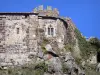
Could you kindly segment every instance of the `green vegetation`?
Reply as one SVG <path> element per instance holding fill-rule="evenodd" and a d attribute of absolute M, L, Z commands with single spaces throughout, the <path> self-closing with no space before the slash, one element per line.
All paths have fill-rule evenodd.
<path fill-rule="evenodd" d="M 76 38 L 78 39 L 79 47 L 81 51 L 81 54 L 82 58 L 87 59 L 90 57 L 91 53 L 97 54 L 96 53 L 97 49 L 92 45 L 90 45 L 92 44 L 87 41 L 86 40 L 81 34 L 78 29 L 75 29 Z"/>
<path fill-rule="evenodd" d="M 41 43 L 45 45 L 49 43 L 49 40 L 44 37 L 43 39 L 43 43 Z"/>
<path fill-rule="evenodd" d="M 100 40 L 97 38 L 90 38 L 87 42 L 86 38 L 83 37 L 78 29 L 75 29 L 76 38 L 78 39 L 79 49 L 80 47 L 82 59 L 86 60 L 89 59 L 90 56 L 92 55 L 96 55 L 98 51 L 99 53 L 100 51 Z M 86 63 L 84 69 L 85 67 L 86 75 L 100 75 L 100 73 L 96 72 L 96 66 L 98 65 L 95 64 L 93 65 Z M 77 64 L 80 64 L 81 59 L 80 61 L 80 59 L 76 59 Z"/>
<path fill-rule="evenodd" d="M 67 74 L 68 73 L 68 69 L 66 65 L 63 63 L 62 65 L 62 69 L 63 73 Z"/>
<path fill-rule="evenodd" d="M 73 50 L 73 45 L 70 44 L 66 44 L 64 48 L 67 50 L 65 51 L 69 51 L 72 52 Z"/>
<path fill-rule="evenodd" d="M 75 58 L 75 62 L 81 67 L 81 58 Z"/>
<path fill-rule="evenodd" d="M 89 43 L 98 50 L 96 51 L 99 52 L 100 52 L 100 40 L 97 38 L 90 38 Z"/>
<path fill-rule="evenodd" d="M 38 64 L 31 64 L 26 66 L 26 65 L 19 67 L 13 68 L 9 68 L 6 70 L 2 70 L 1 68 L 0 73 L 0 75 L 43 75 L 45 71 L 46 73 L 48 69 L 48 66 L 43 62 L 42 62 Z"/>
<path fill-rule="evenodd" d="M 43 46 L 41 46 L 43 53 L 46 54 L 47 52 L 46 48 Z"/>
<path fill-rule="evenodd" d="M 46 47 L 45 49 L 45 45 L 49 43 L 49 40 L 45 38 L 44 38 L 41 46 L 43 53 L 46 54 L 47 52 Z"/>
<path fill-rule="evenodd" d="M 45 64 L 45 62 L 42 62 L 40 63 L 35 66 L 35 70 L 41 71 L 42 69 L 43 72 L 47 72 L 48 70 L 48 65 Z"/>

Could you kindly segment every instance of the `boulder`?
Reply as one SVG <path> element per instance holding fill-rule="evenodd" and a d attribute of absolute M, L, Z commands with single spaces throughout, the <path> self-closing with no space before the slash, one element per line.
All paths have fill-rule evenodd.
<path fill-rule="evenodd" d="M 55 54 L 57 53 L 53 50 L 51 45 L 49 44 L 48 43 L 45 47 L 48 52 L 51 52 Z"/>
<path fill-rule="evenodd" d="M 70 61 L 70 60 L 74 62 L 76 60 L 72 57 L 71 52 L 67 52 L 65 55 L 65 62 Z"/>
<path fill-rule="evenodd" d="M 72 57 L 71 52 L 69 52 L 65 54 L 65 63 L 67 68 L 70 69 L 72 68 L 75 62 L 74 58 Z"/>
<path fill-rule="evenodd" d="M 43 54 L 44 55 L 42 51 L 43 50 L 39 50 L 37 54 L 38 57 L 43 58 Z"/>
<path fill-rule="evenodd" d="M 61 74 L 62 72 L 62 64 L 59 58 L 58 57 L 54 57 L 50 59 L 46 61 L 46 65 L 47 63 L 48 65 L 48 72 L 52 74 L 52 73 L 56 75 L 63 75 Z M 48 63 L 47 62 L 48 61 Z"/>
<path fill-rule="evenodd" d="M 70 74 L 71 73 L 73 75 L 77 75 L 77 74 L 81 75 L 85 75 L 85 72 L 81 70 L 77 64 L 76 65 L 75 60 L 71 54 L 71 52 L 68 52 L 67 54 L 66 52 L 65 59 L 64 65 L 65 64 Z"/>

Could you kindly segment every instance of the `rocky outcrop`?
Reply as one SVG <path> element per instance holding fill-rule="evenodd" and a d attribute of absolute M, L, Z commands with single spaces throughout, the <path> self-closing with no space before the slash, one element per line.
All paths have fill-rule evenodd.
<path fill-rule="evenodd" d="M 64 62 L 64 66 L 67 66 L 64 68 L 67 68 L 68 72 L 68 74 L 75 75 L 85 75 L 84 70 L 83 72 L 77 64 L 76 64 L 75 60 L 71 54 L 71 52 L 67 52 L 69 53 L 66 53 Z"/>
<path fill-rule="evenodd" d="M 81 70 L 80 68 L 76 63 L 74 58 L 71 53 L 72 52 L 67 52 L 63 55 L 59 55 L 59 57 L 53 56 L 53 55 L 49 53 L 48 55 L 48 53 L 44 55 L 43 61 L 44 59 L 45 63 L 46 64 L 48 65 L 48 70 L 45 74 L 44 72 L 44 75 L 85 75 L 85 74 L 84 70 Z M 55 54 L 57 53 L 52 51 L 52 47 L 50 45 L 46 45 L 47 52 L 48 51 L 52 53 Z"/>
<path fill-rule="evenodd" d="M 52 74 L 62 75 L 62 65 L 61 60 L 57 57 L 52 57 L 52 58 L 44 62 L 47 64 L 48 64 L 48 71 L 51 75 Z"/>

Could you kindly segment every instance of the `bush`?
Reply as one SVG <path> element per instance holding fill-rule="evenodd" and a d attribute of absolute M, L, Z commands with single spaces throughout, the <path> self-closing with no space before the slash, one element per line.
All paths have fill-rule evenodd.
<path fill-rule="evenodd" d="M 41 70 L 45 72 L 47 72 L 48 68 L 48 65 L 45 64 L 45 62 L 40 62 L 42 63 L 37 64 L 34 69 L 35 70 Z"/>
<path fill-rule="evenodd" d="M 67 46 L 66 44 L 64 48 L 67 50 L 65 51 L 71 51 L 72 52 L 73 50 L 73 46 L 69 44 L 67 44 Z"/>
<path fill-rule="evenodd" d="M 44 37 L 43 40 L 43 44 L 45 45 L 49 43 L 49 40 L 48 39 Z"/>
<path fill-rule="evenodd" d="M 41 46 L 43 53 L 46 54 L 47 52 L 46 48 L 43 46 Z"/>

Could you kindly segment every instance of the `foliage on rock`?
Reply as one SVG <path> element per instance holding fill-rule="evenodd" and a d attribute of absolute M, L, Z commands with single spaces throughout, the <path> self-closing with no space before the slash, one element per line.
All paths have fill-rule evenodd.
<path fill-rule="evenodd" d="M 100 40 L 97 38 L 90 38 L 89 43 L 97 49 L 97 53 L 98 52 L 100 51 Z"/>
<path fill-rule="evenodd" d="M 64 48 L 67 50 L 65 51 L 69 51 L 72 52 L 73 50 L 73 45 L 70 44 L 66 44 Z"/>
<path fill-rule="evenodd" d="M 86 41 L 85 37 L 83 37 L 78 29 L 75 29 L 76 39 L 77 37 L 78 41 L 79 47 L 81 51 L 81 55 L 84 59 L 88 59 L 91 54 L 92 53 L 96 53 L 96 48 L 91 45 L 88 41 Z"/>

